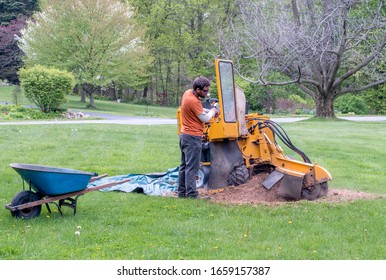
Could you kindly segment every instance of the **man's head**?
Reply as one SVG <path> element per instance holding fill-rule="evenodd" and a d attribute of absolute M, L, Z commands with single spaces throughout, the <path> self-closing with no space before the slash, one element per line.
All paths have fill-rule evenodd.
<path fill-rule="evenodd" d="M 210 85 L 210 81 L 206 78 L 201 76 L 201 77 L 196 78 L 193 83 L 193 91 L 200 97 L 204 98 L 208 94 Z"/>

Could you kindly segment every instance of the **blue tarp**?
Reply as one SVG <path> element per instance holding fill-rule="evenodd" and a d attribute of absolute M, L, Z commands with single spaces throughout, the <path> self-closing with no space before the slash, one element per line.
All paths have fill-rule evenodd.
<path fill-rule="evenodd" d="M 130 181 L 117 185 L 101 189 L 100 191 L 105 192 L 113 191 L 130 192 L 138 192 L 153 196 L 160 196 L 169 195 L 172 193 L 177 191 L 178 179 L 178 173 L 179 167 L 169 169 L 167 172 L 160 173 L 138 174 L 132 174 L 113 176 L 102 178 L 96 181 L 89 183 L 87 187 L 92 187 L 119 181 L 125 179 L 130 178 Z"/>

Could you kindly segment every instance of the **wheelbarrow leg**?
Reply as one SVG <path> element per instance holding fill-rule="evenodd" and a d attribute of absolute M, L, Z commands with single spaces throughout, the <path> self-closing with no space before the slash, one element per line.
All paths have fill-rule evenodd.
<path fill-rule="evenodd" d="M 45 203 L 47 209 L 50 214 L 51 214 L 51 210 L 48 203 Z"/>
<path fill-rule="evenodd" d="M 56 206 L 58 210 L 61 215 L 62 217 L 63 215 L 63 213 L 62 213 L 60 205 L 57 205 L 59 204 L 54 201 L 49 202 L 52 203 Z M 49 208 L 48 203 L 46 204 L 47 206 L 47 208 Z M 50 209 L 49 212 L 51 213 Z"/>
<path fill-rule="evenodd" d="M 59 200 L 59 208 L 63 207 L 61 206 L 66 206 L 73 209 L 74 211 L 74 216 L 76 213 L 76 206 L 77 200 L 69 197 L 69 198 Z"/>

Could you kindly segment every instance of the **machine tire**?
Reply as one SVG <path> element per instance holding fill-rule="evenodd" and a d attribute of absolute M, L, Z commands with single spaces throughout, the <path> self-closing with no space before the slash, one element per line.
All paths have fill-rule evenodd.
<path fill-rule="evenodd" d="M 323 183 L 318 184 L 311 187 L 302 189 L 302 198 L 309 200 L 315 200 L 321 197 L 323 197 L 327 195 L 328 191 L 328 184 L 327 182 L 323 182 Z"/>
<path fill-rule="evenodd" d="M 203 187 L 204 183 L 205 175 L 202 169 L 200 168 L 198 171 L 196 178 L 196 188 L 200 188 Z"/>
<path fill-rule="evenodd" d="M 239 164 L 234 167 L 234 168 L 230 173 L 227 182 L 228 186 L 231 185 L 237 186 L 243 184 L 249 180 L 249 172 L 245 165 L 243 164 Z"/>
<path fill-rule="evenodd" d="M 23 204 L 40 200 L 40 196 L 36 193 L 28 190 L 24 190 L 16 195 L 13 199 L 11 205 L 12 206 L 17 206 Z M 14 211 L 11 212 L 14 217 L 28 219 L 39 216 L 41 211 L 42 206 L 41 205 L 37 205 L 32 207 Z"/>

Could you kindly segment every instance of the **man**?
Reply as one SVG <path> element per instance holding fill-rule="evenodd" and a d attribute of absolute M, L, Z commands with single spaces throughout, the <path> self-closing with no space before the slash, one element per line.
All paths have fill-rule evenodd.
<path fill-rule="evenodd" d="M 178 197 L 198 198 L 198 194 L 196 188 L 196 177 L 200 166 L 200 162 L 202 142 L 202 138 L 204 130 L 204 123 L 208 123 L 213 116 L 218 116 L 219 112 L 216 108 L 208 109 L 203 108 L 200 98 L 205 98 L 209 92 L 210 82 L 206 77 L 197 77 L 193 83 L 193 88 L 186 91 L 182 97 L 181 106 L 181 117 L 182 123 L 179 143 L 181 151 L 181 163 L 179 169 Z"/>

